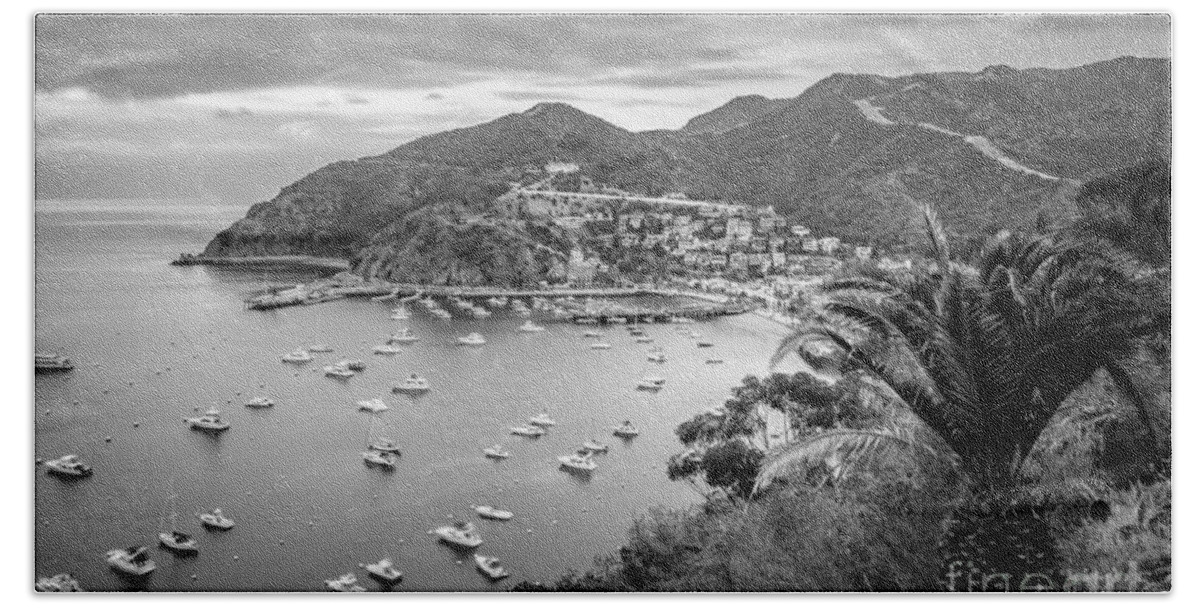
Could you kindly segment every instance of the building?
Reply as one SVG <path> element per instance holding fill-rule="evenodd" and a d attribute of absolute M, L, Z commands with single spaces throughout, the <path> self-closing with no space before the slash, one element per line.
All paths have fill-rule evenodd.
<path fill-rule="evenodd" d="M 854 255 L 857 259 L 865 261 L 870 259 L 873 252 L 873 248 L 869 246 L 856 246 L 854 250 Z"/>
<path fill-rule="evenodd" d="M 841 241 L 836 237 L 825 237 L 818 240 L 818 247 L 820 251 L 826 255 L 831 255 L 837 252 L 841 245 Z"/>
<path fill-rule="evenodd" d="M 790 228 L 790 232 L 792 236 L 799 237 L 805 237 L 810 235 L 811 231 L 807 227 L 800 225 L 792 225 Z"/>

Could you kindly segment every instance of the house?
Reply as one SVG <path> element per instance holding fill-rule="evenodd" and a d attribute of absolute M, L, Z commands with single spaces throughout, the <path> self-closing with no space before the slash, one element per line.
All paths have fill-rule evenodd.
<path fill-rule="evenodd" d="M 831 255 L 837 252 L 842 242 L 836 237 L 825 237 L 818 240 L 818 247 L 820 251 L 826 255 Z"/>
<path fill-rule="evenodd" d="M 800 225 L 792 225 L 790 228 L 790 232 L 792 236 L 799 237 L 805 237 L 810 235 L 811 231 L 807 227 Z"/>
<path fill-rule="evenodd" d="M 804 251 L 809 252 L 816 252 L 820 250 L 819 239 L 808 237 L 803 239 L 802 243 L 802 247 Z"/>
<path fill-rule="evenodd" d="M 855 258 L 865 261 L 870 259 L 873 251 L 873 248 L 869 246 L 856 246 L 854 250 L 854 254 Z"/>

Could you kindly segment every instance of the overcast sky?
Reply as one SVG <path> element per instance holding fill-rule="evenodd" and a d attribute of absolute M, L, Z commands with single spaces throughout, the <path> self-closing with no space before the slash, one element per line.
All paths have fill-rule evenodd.
<path fill-rule="evenodd" d="M 834 71 L 891 75 L 950 70 L 976 71 L 990 65 L 1068 67 L 1123 56 L 1170 57 L 1170 22 L 1165 16 L 1105 15 L 963 16 L 786 15 L 530 16 L 399 15 L 395 16 L 270 15 L 126 16 L 39 16 L 35 26 L 37 198 L 158 198 L 201 199 L 245 206 L 272 197 L 283 186 L 328 162 L 377 154 L 424 134 L 482 122 L 547 101 L 563 101 L 630 130 L 679 127 L 692 117 L 745 93 L 790 98 Z"/>

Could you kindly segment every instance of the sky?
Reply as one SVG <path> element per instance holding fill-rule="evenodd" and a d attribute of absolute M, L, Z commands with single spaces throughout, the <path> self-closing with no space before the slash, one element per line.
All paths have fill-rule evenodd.
<path fill-rule="evenodd" d="M 792 97 L 833 72 L 895 76 L 921 72 L 976 71 L 990 65 L 1063 68 L 1124 56 L 1171 57 L 1171 23 L 1167 16 L 1084 14 L 973 15 L 764 14 L 752 15 L 44 15 L 35 22 L 35 186 L 37 199 L 180 199 L 244 206 L 273 197 L 281 187 L 330 162 L 379 154 L 425 134 L 481 123 L 547 101 L 565 102 L 630 130 L 671 129 L 742 94 Z"/>

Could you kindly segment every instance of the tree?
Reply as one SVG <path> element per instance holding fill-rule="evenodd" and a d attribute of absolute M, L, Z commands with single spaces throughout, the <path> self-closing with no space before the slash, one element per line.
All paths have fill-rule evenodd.
<path fill-rule="evenodd" d="M 1050 237 L 1031 238 L 1002 232 L 980 254 L 976 268 L 951 261 L 945 234 L 931 207 L 923 209 L 937 270 L 903 274 L 878 273 L 826 282 L 816 314 L 781 343 L 774 361 L 793 352 L 810 357 L 813 343 L 841 352 L 847 369 L 859 371 L 882 385 L 923 423 L 923 427 L 830 432 L 797 443 L 770 460 L 759 476 L 761 486 L 796 462 L 839 459 L 842 473 L 878 460 L 890 450 L 916 448 L 926 451 L 938 451 L 958 461 L 974 489 L 988 491 L 1008 489 L 1017 482 L 1021 465 L 1065 398 L 1109 362 L 1130 354 L 1140 337 L 1161 330 L 1169 321 L 1169 305 L 1147 296 L 1152 288 L 1135 273 L 1127 257 L 1098 242 Z M 920 435 L 925 428 L 934 434 L 927 439 Z"/>

